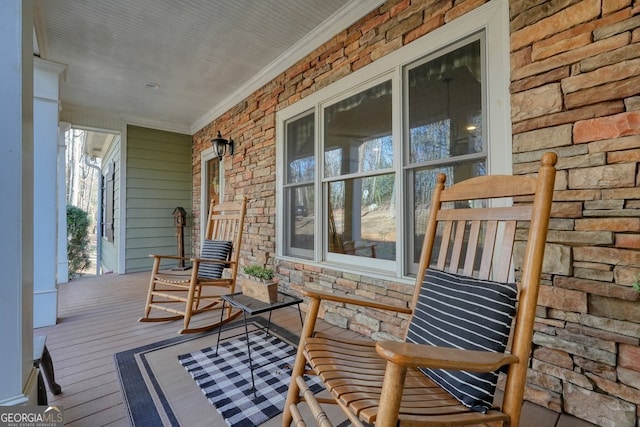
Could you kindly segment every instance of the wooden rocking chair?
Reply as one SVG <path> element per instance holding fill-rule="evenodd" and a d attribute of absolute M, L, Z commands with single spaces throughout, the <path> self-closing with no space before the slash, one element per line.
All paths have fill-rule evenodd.
<path fill-rule="evenodd" d="M 209 210 L 205 239 L 202 243 L 202 249 L 200 258 L 191 258 L 192 267 L 189 275 L 171 270 L 160 270 L 162 259 L 179 260 L 184 258 L 168 255 L 151 255 L 154 261 L 144 315 L 139 321 L 144 322 L 153 322 L 183 319 L 183 328 L 177 332 L 182 334 L 206 331 L 218 327 L 221 323 L 218 316 L 212 316 L 217 320 L 213 323 L 204 326 L 190 327 L 193 315 L 203 312 L 222 309 L 221 295 L 235 292 L 238 263 L 247 201 L 245 197 L 241 202 L 227 202 L 216 205 L 212 203 Z M 241 311 L 232 312 L 229 306 L 226 317 L 221 321 L 224 323 L 236 317 Z M 151 316 L 152 309 L 172 313 L 172 316 Z M 227 268 L 228 274 L 223 278 L 223 272 Z"/>
<path fill-rule="evenodd" d="M 547 152 L 543 157 L 537 178 L 517 176 L 486 176 L 473 178 L 444 189 L 445 176 L 440 173 L 433 197 L 415 287 L 412 309 L 394 306 L 351 296 L 302 291 L 309 300 L 309 310 L 301 336 L 283 417 L 283 426 L 305 426 L 297 404 L 305 400 L 318 425 L 331 426 L 321 404 L 337 404 L 355 427 L 373 423 L 377 426 L 415 425 L 442 426 L 475 425 L 503 425 L 518 427 L 522 404 L 555 177 L 556 154 Z M 404 341 L 349 341 L 313 331 L 321 300 L 412 314 Z M 512 258 L 517 222 L 529 221 L 529 232 L 518 285 L 507 283 L 512 272 Z M 510 207 L 482 207 L 455 209 L 440 209 L 445 205 L 464 205 L 454 202 L 519 197 L 534 204 L 520 204 Z M 304 382 L 303 374 L 318 375 L 331 396 L 317 399 Z M 493 397 L 500 368 L 507 370 L 502 407 L 493 407 Z M 509 352 L 505 350 L 512 322 Z M 307 363 L 312 369 L 305 372 Z"/>

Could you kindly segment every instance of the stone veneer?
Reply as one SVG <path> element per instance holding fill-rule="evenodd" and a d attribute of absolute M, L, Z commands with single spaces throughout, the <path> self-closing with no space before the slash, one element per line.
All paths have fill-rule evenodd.
<path fill-rule="evenodd" d="M 640 273 L 640 196 L 638 166 L 640 151 L 640 7 L 630 1 L 609 0 L 511 2 L 511 77 L 514 174 L 526 174 L 535 170 L 537 159 L 544 150 L 553 149 L 559 155 L 557 184 L 548 241 L 544 281 L 540 296 L 526 399 L 559 412 L 564 411 L 598 425 L 617 426 L 637 426 L 640 405 L 640 306 L 637 292 L 632 285 Z"/>
<path fill-rule="evenodd" d="M 553 149 L 559 156 L 557 182 L 531 362 L 525 398 L 534 403 L 604 426 L 640 426 L 640 302 L 632 284 L 640 273 L 640 66 L 640 6 L 630 0 L 510 1 L 511 84 L 514 175 L 534 173 L 542 152 Z M 349 292 L 389 302 L 409 301 L 414 287 L 302 263 L 275 260 L 275 112 L 483 4 L 484 0 L 447 1 L 391 0 L 336 36 L 197 133 L 193 138 L 194 218 L 200 218 L 200 154 L 218 130 L 236 140 L 236 153 L 225 169 L 227 198 L 250 197 L 241 259 L 243 263 L 276 263 L 282 285 L 293 290 L 303 286 L 338 292 Z M 375 311 L 328 304 L 322 313 L 326 321 L 378 338 L 401 335 L 407 319 Z M 197 222 L 192 236 L 199 236 Z"/>

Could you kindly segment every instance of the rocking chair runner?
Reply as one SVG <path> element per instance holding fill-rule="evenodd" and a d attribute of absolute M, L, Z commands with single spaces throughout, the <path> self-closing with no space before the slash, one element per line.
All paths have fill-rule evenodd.
<path fill-rule="evenodd" d="M 214 323 L 196 327 L 191 327 L 192 316 L 199 313 L 221 309 L 222 305 L 221 295 L 235 292 L 238 263 L 247 201 L 245 197 L 241 202 L 227 202 L 216 205 L 212 203 L 209 210 L 205 239 L 202 243 L 202 250 L 200 258 L 191 258 L 192 268 L 189 276 L 175 272 L 160 269 L 162 259 L 179 260 L 184 258 L 168 255 L 151 255 L 154 261 L 144 315 L 139 321 L 144 322 L 166 321 L 183 319 L 183 328 L 177 332 L 182 334 L 206 331 L 220 326 L 219 316 L 210 317 L 217 319 Z M 230 306 L 223 323 L 235 318 L 241 311 L 232 312 Z M 172 316 L 151 316 L 152 309 L 172 313 Z M 223 272 L 226 268 L 230 273 L 223 278 Z"/>
<path fill-rule="evenodd" d="M 296 426 L 306 425 L 296 404 L 305 400 L 319 426 L 331 425 L 320 404 L 338 404 L 353 424 L 373 423 L 377 426 L 415 425 L 450 426 L 493 423 L 518 427 L 522 403 L 555 177 L 556 154 L 547 152 L 543 157 L 537 178 L 514 176 L 486 176 L 473 178 L 444 189 L 445 175 L 439 175 L 433 198 L 418 271 L 412 309 L 392 306 L 351 296 L 302 291 L 309 299 L 309 310 L 301 336 L 283 415 L 283 426 L 289 426 L 293 420 Z M 405 342 L 342 341 L 338 338 L 313 332 L 321 300 L 364 306 L 368 309 L 383 309 L 412 315 Z M 522 261 L 517 310 L 515 306 L 516 286 L 506 284 L 510 277 L 516 226 L 516 221 L 530 221 L 526 252 Z M 441 209 L 446 202 L 507 198 L 533 195 L 533 204 L 490 208 Z M 508 367 L 502 408 L 491 408 L 497 376 L 496 369 Z M 332 398 L 317 398 L 309 391 L 303 377 L 304 373 L 319 376 Z M 515 317 L 510 352 L 505 351 L 513 313 Z M 307 362 L 312 370 L 304 372 Z"/>

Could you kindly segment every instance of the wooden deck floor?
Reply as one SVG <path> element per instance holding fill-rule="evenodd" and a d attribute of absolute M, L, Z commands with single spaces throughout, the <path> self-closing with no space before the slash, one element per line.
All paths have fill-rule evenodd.
<path fill-rule="evenodd" d="M 123 401 L 113 357 L 115 353 L 153 343 L 176 336 L 181 322 L 140 323 L 136 320 L 142 315 L 147 291 L 149 272 L 121 275 L 87 276 L 59 286 L 59 316 L 58 325 L 36 329 L 33 335 L 47 335 L 47 345 L 54 364 L 56 381 L 61 385 L 63 393 L 55 397 L 48 391 L 49 403 L 63 406 L 66 426 L 129 426 L 129 420 Z M 296 334 L 300 332 L 300 321 L 295 306 L 273 311 L 272 322 Z M 335 329 L 335 334 L 357 335 L 352 332 L 323 323 L 322 329 Z"/>

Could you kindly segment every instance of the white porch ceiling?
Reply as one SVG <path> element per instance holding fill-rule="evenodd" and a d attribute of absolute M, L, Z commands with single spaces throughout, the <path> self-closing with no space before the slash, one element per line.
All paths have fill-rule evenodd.
<path fill-rule="evenodd" d="M 165 129 L 193 133 L 337 33 L 381 4 L 381 0 L 133 0 L 36 0 L 34 14 L 37 50 L 41 58 L 68 65 L 66 79 L 61 82 L 60 96 L 63 107 L 117 115 L 136 123 L 162 123 Z M 157 89 L 147 87 L 147 83 L 158 83 Z"/>

